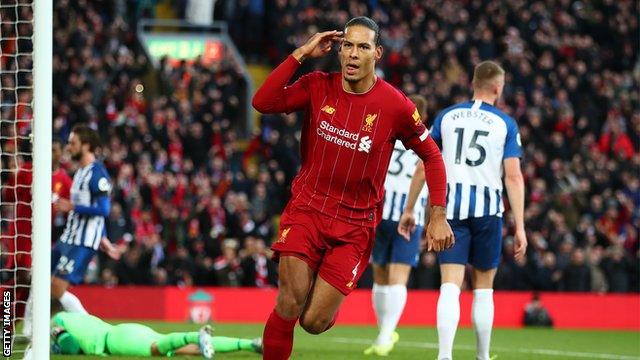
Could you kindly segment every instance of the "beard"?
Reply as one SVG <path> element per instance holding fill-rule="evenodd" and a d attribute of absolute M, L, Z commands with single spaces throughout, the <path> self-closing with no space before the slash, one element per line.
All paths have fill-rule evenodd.
<path fill-rule="evenodd" d="M 351 83 L 356 83 L 364 78 L 364 76 L 359 72 L 355 74 L 350 75 L 345 72 L 343 74 L 343 78 L 346 82 Z"/>
<path fill-rule="evenodd" d="M 360 78 L 350 77 L 344 76 L 343 79 L 349 83 L 356 83 L 362 79 Z"/>
<path fill-rule="evenodd" d="M 78 152 L 76 153 L 72 153 L 71 155 L 71 159 L 74 161 L 79 161 L 82 157 L 82 152 Z"/>

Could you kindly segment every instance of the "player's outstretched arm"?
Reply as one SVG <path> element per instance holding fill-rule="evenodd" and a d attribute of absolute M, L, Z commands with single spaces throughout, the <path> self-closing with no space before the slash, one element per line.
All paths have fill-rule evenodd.
<path fill-rule="evenodd" d="M 515 240 L 515 257 L 518 258 L 525 256 L 527 247 L 527 241 L 524 223 L 524 197 L 525 191 L 524 182 L 520 166 L 520 159 L 516 157 L 512 157 L 504 160 L 505 178 L 505 184 L 512 211 L 514 215 L 516 225 Z"/>
<path fill-rule="evenodd" d="M 413 103 L 408 103 L 406 116 L 400 118 L 398 135 L 405 147 L 414 151 L 423 162 L 424 166 L 424 175 L 430 194 L 430 217 L 426 233 L 429 250 L 440 251 L 453 246 L 454 240 L 454 235 L 446 219 L 446 194 L 447 176 L 444 161 L 440 150 L 422 122 L 420 114 Z"/>
<path fill-rule="evenodd" d="M 303 77 L 299 80 L 290 86 L 286 86 L 293 75 L 304 59 L 323 56 L 330 52 L 333 43 L 341 40 L 342 32 L 334 30 L 315 34 L 303 45 L 294 51 L 291 56 L 287 57 L 267 78 L 263 84 L 257 91 L 252 101 L 253 107 L 261 113 L 275 113 L 290 112 L 300 110 L 309 102 L 309 82 L 307 77 Z"/>
<path fill-rule="evenodd" d="M 427 246 L 428 250 L 441 251 L 452 247 L 454 243 L 454 235 L 446 219 L 446 172 L 443 159 L 439 149 L 431 137 L 427 136 L 423 141 L 416 136 L 408 141 L 409 146 L 422 160 L 424 164 L 424 172 L 427 185 L 429 189 L 431 206 L 430 211 L 430 218 L 427 227 Z"/>
<path fill-rule="evenodd" d="M 412 177 L 406 204 L 402 214 L 400 218 L 397 231 L 401 235 L 408 241 L 410 240 L 410 236 L 415 229 L 416 221 L 413 210 L 420 193 L 425 184 L 425 176 L 423 164 L 419 164 L 416 168 Z"/>

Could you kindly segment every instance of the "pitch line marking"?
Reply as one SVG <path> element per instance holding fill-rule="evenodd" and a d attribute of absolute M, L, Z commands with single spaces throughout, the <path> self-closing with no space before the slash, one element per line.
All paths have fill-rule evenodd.
<path fill-rule="evenodd" d="M 500 347 L 490 347 L 497 352 L 504 352 L 530 354 L 547 355 L 551 356 L 568 357 L 592 359 L 625 360 L 640 360 L 640 357 L 602 353 L 579 352 L 547 349 L 516 349 Z M 431 349 L 438 349 L 438 344 L 426 342 L 406 341 L 401 341 L 396 344 L 396 346 Z M 330 340 L 334 342 L 343 343 L 355 343 L 369 345 L 372 343 L 372 339 L 366 339 L 339 337 L 331 337 Z M 463 345 L 456 345 L 454 349 L 474 351 L 477 349 L 473 346 Z"/>

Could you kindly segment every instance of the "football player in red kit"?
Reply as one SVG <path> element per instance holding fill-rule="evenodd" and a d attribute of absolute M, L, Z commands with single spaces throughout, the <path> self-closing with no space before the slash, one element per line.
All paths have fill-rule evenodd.
<path fill-rule="evenodd" d="M 15 218 L 10 224 L 4 241 L 9 254 L 5 268 L 15 270 L 15 278 L 10 280 L 8 287 L 16 285 L 14 297 L 16 304 L 16 317 L 22 317 L 29 296 L 30 272 L 32 261 L 31 251 L 32 245 L 31 239 L 32 229 L 31 189 L 32 181 L 32 162 L 28 158 L 20 164 L 18 171 L 3 190 L 3 201 L 10 203 L 15 203 Z M 60 161 L 62 154 L 62 147 L 60 142 L 54 139 L 52 143 L 52 201 L 62 198 L 69 199 L 72 179 L 60 166 Z M 57 226 L 64 227 L 66 213 L 56 212 L 52 204 L 52 241 L 58 238 L 54 237 Z M 56 221 L 57 217 L 63 219 L 59 225 Z M 27 324 L 23 329 L 31 325 Z"/>
<path fill-rule="evenodd" d="M 375 64 L 381 58 L 383 50 L 379 43 L 379 26 L 366 16 L 349 20 L 344 30 L 317 33 L 293 53 L 271 73 L 253 99 L 253 106 L 262 113 L 305 111 L 306 117 L 302 130 L 301 150 L 302 166 L 292 185 L 292 196 L 281 218 L 279 235 L 272 247 L 275 257 L 279 262 L 279 290 L 276 307 L 267 321 L 264 332 L 264 360 L 288 359 L 292 351 L 294 326 L 297 321 L 309 333 L 318 334 L 327 330 L 334 324 L 338 309 L 346 296 L 354 289 L 369 261 L 374 239 L 374 229 L 380 221 L 384 194 L 384 182 L 395 140 L 399 139 L 423 160 L 431 198 L 431 218 L 426 232 L 434 241 L 447 248 L 453 241 L 453 234 L 445 218 L 446 173 L 440 151 L 429 135 L 414 104 L 401 92 L 375 75 Z M 340 73 L 314 72 L 303 76 L 290 86 L 286 85 L 304 60 L 328 55 L 334 43 L 339 43 Z"/>
<path fill-rule="evenodd" d="M 66 223 L 66 213 L 59 212 L 53 205 L 59 198 L 70 199 L 70 192 L 72 184 L 72 179 L 60 165 L 63 150 L 61 142 L 55 138 L 52 143 L 52 161 L 53 165 L 52 180 L 52 242 L 55 242 L 61 235 Z"/>

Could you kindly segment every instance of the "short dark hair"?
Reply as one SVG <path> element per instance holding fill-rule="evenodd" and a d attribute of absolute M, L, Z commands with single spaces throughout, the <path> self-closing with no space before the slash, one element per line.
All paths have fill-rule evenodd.
<path fill-rule="evenodd" d="M 94 152 L 99 147 L 101 142 L 98 134 L 95 130 L 84 124 L 78 124 L 73 127 L 71 132 L 75 134 L 79 137 L 81 144 L 89 144 L 89 151 Z"/>
<path fill-rule="evenodd" d="M 494 81 L 497 77 L 505 75 L 505 71 L 498 63 L 491 61 L 487 60 L 480 63 L 475 67 L 472 82 L 473 88 L 482 88 L 486 87 Z"/>
<path fill-rule="evenodd" d="M 368 17 L 364 16 L 360 16 L 351 19 L 346 23 L 345 28 L 346 29 L 351 26 L 357 26 L 355 25 L 363 26 L 375 32 L 374 42 L 376 46 L 380 45 L 380 29 L 378 25 L 375 21 Z"/>

